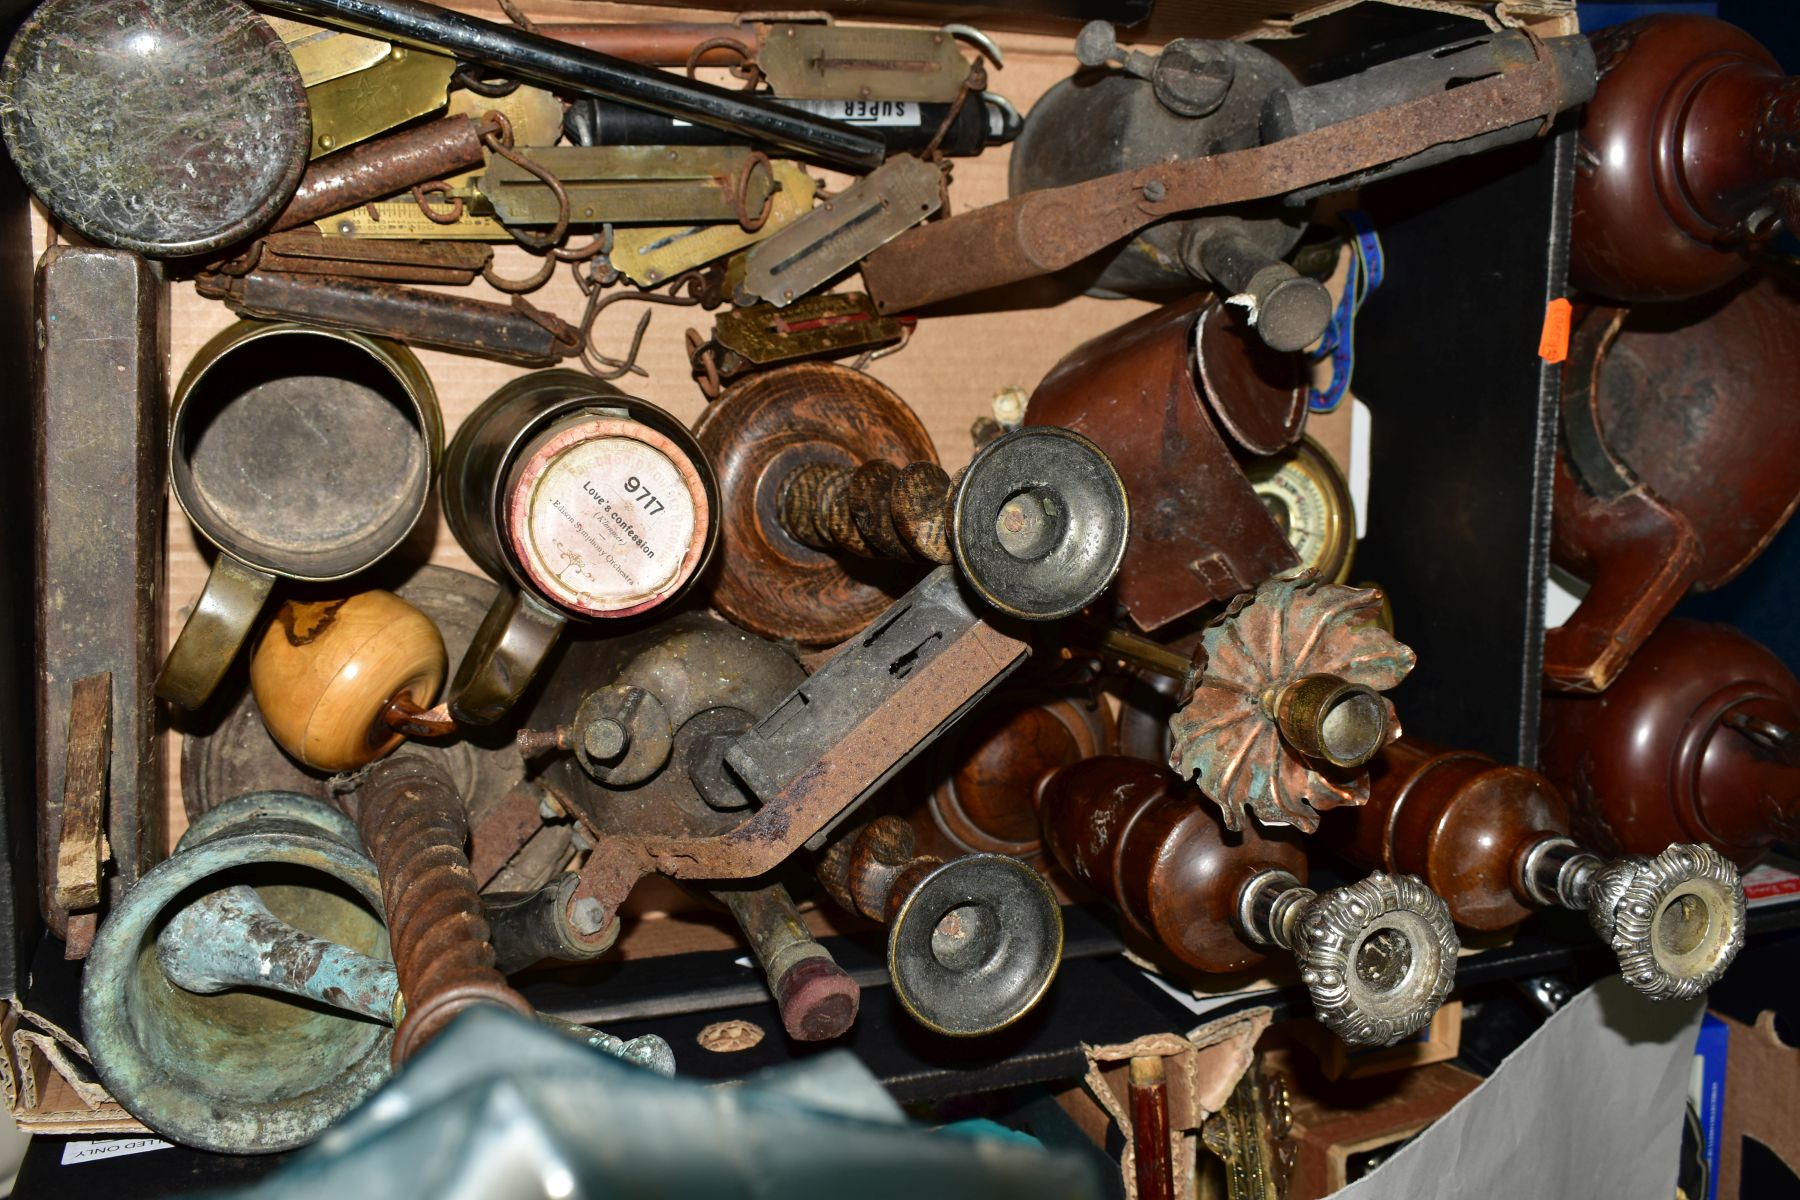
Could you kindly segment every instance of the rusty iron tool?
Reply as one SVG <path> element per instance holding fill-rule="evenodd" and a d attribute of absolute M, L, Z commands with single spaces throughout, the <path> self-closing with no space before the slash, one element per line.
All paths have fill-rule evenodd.
<path fill-rule="evenodd" d="M 977 615 L 949 567 L 939 567 L 893 605 L 869 630 L 841 648 L 771 713 L 730 743 L 723 762 L 761 804 L 747 820 L 718 836 L 609 836 L 599 839 L 583 868 L 571 914 L 588 899 L 600 905 L 605 922 L 585 922 L 598 933 L 641 877 L 656 872 L 683 879 L 717 880 L 751 878 L 771 871 L 804 845 L 818 849 L 835 826 L 1026 658 L 1028 644 Z"/>
<path fill-rule="evenodd" d="M 742 94 L 637 65 L 526 30 L 478 19 L 416 0 L 263 0 L 262 7 L 430 51 L 442 52 L 548 88 L 621 100 L 655 111 L 731 130 L 751 143 L 764 143 L 855 169 L 880 165 L 886 151 L 879 140 L 839 123 L 755 100 Z"/>
<path fill-rule="evenodd" d="M 441 1031 L 454 1017 L 472 1005 L 495 1004 L 531 1019 L 535 1011 L 497 969 L 479 894 L 465 849 L 469 831 L 464 803 L 441 765 L 406 754 L 378 763 L 356 793 L 356 825 L 378 868 L 390 940 L 406 1011 L 394 1038 L 393 1059 L 398 1066 Z"/>
<path fill-rule="evenodd" d="M 1048 991 L 1060 964 L 1064 934 L 1059 905 L 1043 876 L 1019 859 L 996 853 L 969 854 L 949 861 L 915 853 L 914 832 L 904 819 L 887 813 L 835 842 L 818 861 L 819 880 L 839 905 L 888 926 L 888 969 L 894 992 L 910 1016 L 935 1032 L 952 1036 L 980 1036 L 1003 1029 L 1028 1013 Z"/>
<path fill-rule="evenodd" d="M 750 634 L 710 615 L 689 611 L 620 637 L 574 639 L 566 643 L 557 669 L 539 690 L 529 717 L 555 727 L 522 730 L 517 737 L 522 754 L 562 752 L 540 774 L 595 836 L 723 834 L 737 826 L 754 798 L 735 783 L 721 760 L 730 743 L 783 702 L 807 677 L 791 647 Z M 781 882 L 761 880 L 709 889 L 738 921 L 776 999 L 785 1030 L 797 1041 L 818 1041 L 841 1036 L 855 1019 L 859 996 L 856 984 L 811 935 Z M 591 898 L 573 916 L 584 918 L 583 935 L 606 914 Z"/>
<path fill-rule="evenodd" d="M 240 276 L 205 274 L 195 280 L 199 294 L 222 301 L 240 315 L 266 319 L 299 321 L 324 328 L 371 333 L 408 344 L 489 358 L 525 366 L 547 366 L 579 352 L 581 335 L 575 327 L 515 296 L 510 305 L 471 299 L 379 281 L 259 270 Z"/>
<path fill-rule="evenodd" d="M 745 306 L 759 299 L 782 308 L 815 289 L 934 213 L 943 205 L 945 177 L 941 167 L 910 155 L 899 155 L 748 251 L 743 282 L 737 288 L 736 302 Z"/>
<path fill-rule="evenodd" d="M 307 168 L 294 195 L 269 228 L 276 232 L 296 228 L 427 182 L 443 179 L 484 162 L 483 123 L 467 116 L 451 116 L 364 143 L 313 161 Z"/>
<path fill-rule="evenodd" d="M 1159 220 L 1178 213 L 1282 195 L 1416 155 L 1443 143 L 1461 141 L 1561 111 L 1580 93 L 1582 80 L 1568 76 L 1553 57 L 1546 58 L 1434 95 L 1359 116 L 1263 146 L 1125 171 L 1076 184 L 1034 191 L 909 232 L 871 254 L 862 266 L 868 289 L 884 312 L 903 310 L 1047 274 L 1065 268 Z"/>
<path fill-rule="evenodd" d="M 365 240 L 323 237 L 314 230 L 301 229 L 267 235 L 233 258 L 212 264 L 213 273 L 238 276 L 254 269 L 265 272 L 337 276 L 392 283 L 461 285 L 471 283 L 492 262 L 492 248 L 482 244 L 441 240 Z"/>

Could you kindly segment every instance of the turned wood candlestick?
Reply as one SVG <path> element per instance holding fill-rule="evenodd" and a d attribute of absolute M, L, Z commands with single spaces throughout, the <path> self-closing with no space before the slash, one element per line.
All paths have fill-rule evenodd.
<path fill-rule="evenodd" d="M 734 622 L 759 633 L 818 645 L 843 641 L 865 628 L 897 595 L 894 579 L 910 579 L 924 566 L 954 563 L 963 582 L 995 610 L 1028 620 L 1049 620 L 1069 615 L 1095 600 L 1118 572 L 1130 523 L 1125 487 L 1105 452 L 1082 435 L 1054 426 L 1015 430 L 983 445 L 954 480 L 944 472 L 916 417 L 892 392 L 857 371 L 807 362 L 759 374 L 723 392 L 698 421 L 694 434 L 718 468 L 727 503 L 719 568 L 712 589 L 714 604 Z M 878 569 L 882 561 L 903 561 L 913 566 L 898 577 Z"/>
<path fill-rule="evenodd" d="M 1609 859 L 1585 850 L 1572 837 L 1568 807 L 1550 780 L 1524 767 L 1503 765 L 1480 753 L 1444 749 L 1406 736 L 1384 748 L 1371 770 L 1371 796 L 1367 805 L 1328 813 L 1320 834 L 1356 866 L 1417 875 L 1445 900 L 1456 923 L 1472 929 L 1501 930 L 1520 922 L 1536 907 L 1559 906 L 1587 912 L 1594 928 L 1617 955 L 1628 983 L 1654 998 L 1685 998 L 1700 994 L 1722 974 L 1743 942 L 1744 897 L 1736 869 L 1711 846 L 1668 844 L 1651 857 L 1632 855 Z"/>
<path fill-rule="evenodd" d="M 1227 829 L 1197 791 L 1164 767 L 1124 757 L 1102 757 L 1055 769 L 1041 783 L 1037 793 L 1046 851 L 1064 870 L 1119 907 L 1124 920 L 1186 965 L 1208 972 L 1231 972 L 1255 965 L 1277 947 L 1293 952 L 1322 1023 L 1349 1044 L 1390 1044 L 1426 1026 L 1453 984 L 1458 943 L 1446 905 L 1415 878 L 1372 873 L 1365 880 L 1321 894 L 1305 886 L 1307 862 L 1296 835 L 1248 824 L 1236 833 Z"/>
<path fill-rule="evenodd" d="M 1800 176 L 1800 79 L 1785 75 L 1772 55 L 1744 31 L 1709 16 L 1662 13 L 1599 30 L 1592 38 L 1600 79 L 1581 123 L 1573 203 L 1570 278 L 1582 290 L 1625 303 L 1693 297 L 1722 286 L 1750 268 L 1740 249 L 1796 215 L 1795 182 Z"/>
<path fill-rule="evenodd" d="M 285 751 L 306 766 L 332 773 L 356 769 L 389 753 L 407 737 L 434 737 L 454 732 L 455 726 L 441 709 L 429 709 L 443 683 L 447 668 L 446 651 L 437 627 L 422 612 L 389 591 L 375 590 L 332 601 L 285 601 L 270 622 L 250 663 L 252 693 L 270 734 Z"/>
<path fill-rule="evenodd" d="M 1754 863 L 1773 843 L 1800 837 L 1800 682 L 1774 654 L 1730 626 L 1670 618 L 1650 636 L 1607 691 L 1597 697 L 1545 696 L 1539 766 L 1565 792 L 1573 810 L 1573 828 L 1584 843 L 1603 853 L 1653 854 L 1673 841 L 1710 844 L 1742 868 Z"/>
<path fill-rule="evenodd" d="M 888 388 L 865 374 L 829 364 L 805 363 L 757 374 L 728 389 L 709 405 L 693 428 L 697 440 L 715 467 L 724 501 L 718 554 L 710 590 L 715 606 L 734 623 L 766 637 L 791 637 L 805 644 L 836 644 L 862 630 L 911 584 L 915 572 L 900 563 L 844 559 L 794 534 L 782 517 L 789 478 L 810 467 L 854 468 L 879 462 L 897 469 L 912 464 L 936 464 L 936 451 L 925 428 L 909 407 Z"/>
<path fill-rule="evenodd" d="M 1059 905 L 1043 877 L 1019 860 L 999 854 L 975 854 L 947 861 L 916 853 L 911 827 L 899 816 L 883 815 L 838 840 L 820 857 L 817 875 L 829 894 L 844 908 L 889 926 L 888 967 L 895 992 L 910 1015 L 932 1030 L 954 1036 L 975 1036 L 1003 1029 L 1031 1010 L 1047 991 L 1060 963 L 1064 935 Z"/>

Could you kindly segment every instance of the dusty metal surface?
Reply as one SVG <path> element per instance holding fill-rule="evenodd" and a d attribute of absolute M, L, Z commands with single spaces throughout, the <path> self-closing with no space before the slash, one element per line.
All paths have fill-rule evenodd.
<path fill-rule="evenodd" d="M 855 97 L 867 100 L 928 100 L 944 102 L 953 101 L 971 74 L 971 63 L 962 57 L 956 38 L 947 30 L 792 23 L 771 25 L 755 59 L 774 93 L 784 99 L 828 99 Z"/>
<path fill-rule="evenodd" d="M 74 682 L 105 673 L 111 678 L 111 728 L 104 741 L 105 835 L 114 863 L 106 889 L 115 901 L 160 857 L 165 823 L 153 685 L 156 673 L 158 604 L 162 590 L 167 409 L 162 372 L 167 336 L 165 289 L 141 258 L 124 251 L 54 246 L 41 259 L 36 278 L 37 352 L 32 378 L 36 441 L 33 450 L 38 495 L 55 499 L 15 518 L 34 525 L 34 560 L 17 566 L 36 578 L 36 787 L 39 905 L 52 932 L 65 937 L 67 908 L 56 896 Z M 78 922 L 77 941 L 93 936 L 92 915 Z"/>
<path fill-rule="evenodd" d="M 1390 876 L 1378 871 L 1354 883 L 1321 894 L 1297 885 L 1285 872 L 1268 872 L 1261 884 L 1246 885 L 1243 909 L 1256 914 L 1244 924 L 1253 939 L 1284 946 L 1293 951 L 1320 1022 L 1345 1043 L 1355 1046 L 1389 1046 L 1427 1026 L 1453 987 L 1460 944 L 1445 902 L 1412 876 Z"/>
<path fill-rule="evenodd" d="M 1169 763 L 1185 778 L 1192 777 L 1217 806 L 1228 829 L 1240 829 L 1246 811 L 1270 825 L 1290 825 L 1309 833 L 1317 828 L 1320 810 L 1369 799 L 1367 771 L 1335 768 L 1294 748 L 1279 726 L 1278 711 L 1283 690 L 1308 676 L 1331 675 L 1380 693 L 1397 685 L 1413 667 L 1414 655 L 1372 620 L 1382 602 L 1381 591 L 1318 583 L 1309 571 L 1297 571 L 1276 577 L 1237 601 L 1201 637 L 1207 661 L 1192 694 L 1169 721 L 1174 743 Z M 1400 728 L 1390 700 L 1377 699 L 1387 712 L 1383 742 L 1399 737 Z"/>
<path fill-rule="evenodd" d="M 1260 143 L 1262 110 L 1273 94 L 1300 86 L 1289 69 L 1255 44 L 1179 40 L 1153 59 L 1142 52 L 1127 56 L 1122 70 L 1083 70 L 1053 87 L 1034 105 L 1009 163 L 1009 194 L 1016 196 L 1180 159 L 1247 149 Z M 1165 294 L 1206 286 L 1211 275 L 1201 250 L 1214 237 L 1244 238 L 1271 259 L 1283 259 L 1297 244 L 1309 215 L 1308 208 L 1270 202 L 1231 212 L 1169 217 L 1150 224 L 1129 239 L 1070 272 L 1071 279 L 1093 295 Z M 1203 113 L 1177 101 L 1180 112 L 1163 101 L 1168 81 L 1178 78 L 1189 85 L 1211 83 L 1213 92 Z"/>
<path fill-rule="evenodd" d="M 640 285 L 651 287 L 727 256 L 768 237 L 812 209 L 819 182 L 798 163 L 777 159 L 769 164 L 776 188 L 765 208 L 760 201 L 748 211 L 752 219 L 760 214 L 762 219 L 755 229 L 748 229 L 736 220 L 712 224 L 646 225 L 615 228 L 608 260 L 612 267 Z"/>
<path fill-rule="evenodd" d="M 414 756 L 404 755 L 378 763 L 356 795 L 356 826 L 378 867 L 392 947 L 406 1009 L 394 1041 L 394 1062 L 402 1063 L 470 1005 L 495 1004 L 531 1018 L 533 1010 L 497 970 L 479 895 L 464 848 L 468 835 L 467 815 L 451 781 L 439 766 Z"/>
<path fill-rule="evenodd" d="M 148 873 L 106 920 L 83 971 L 81 1002 L 83 1037 L 107 1091 L 154 1131 L 182 1144 L 227 1153 L 266 1153 L 305 1144 L 389 1076 L 390 1027 L 309 1001 L 266 991 L 236 988 L 204 996 L 171 986 L 157 958 L 156 935 L 162 922 L 199 894 L 236 883 L 248 884 L 276 917 L 305 933 L 381 960 L 389 951 L 376 872 L 348 819 L 314 800 L 289 793 L 255 793 L 224 803 L 193 822 L 173 856 Z"/>
<path fill-rule="evenodd" d="M 939 567 L 896 603 L 872 629 L 841 649 L 768 716 L 732 744 L 724 760 L 760 803 L 754 814 L 729 832 L 718 836 L 604 837 L 584 865 L 578 898 L 595 898 L 611 914 L 643 875 L 656 872 L 687 879 L 748 879 L 772 870 L 802 846 L 820 841 L 833 825 L 909 761 L 942 730 L 1004 678 L 1028 654 L 1027 644 L 980 619 L 961 593 L 949 568 Z"/>
<path fill-rule="evenodd" d="M 716 316 L 712 338 L 700 343 L 690 334 L 690 354 L 703 389 L 715 394 L 720 385 L 752 369 L 808 359 L 842 357 L 854 351 L 867 351 L 899 341 L 907 329 L 901 320 L 879 315 L 865 294 L 836 292 L 801 299 L 781 309 L 769 304 L 721 310 Z"/>
<path fill-rule="evenodd" d="M 906 233 L 869 255 L 862 267 L 868 289 L 884 312 L 900 311 L 1057 271 L 1133 234 L 1153 222 L 1178 213 L 1277 196 L 1415 155 L 1442 143 L 1460 141 L 1558 112 L 1578 89 L 1548 57 L 1515 70 L 1263 146 L 1138 168 L 1080 183 L 1035 191 Z"/>
<path fill-rule="evenodd" d="M 318 327 L 375 334 L 409 344 L 474 355 L 525 366 L 548 366 L 580 351 L 580 333 L 575 327 L 515 296 L 509 305 L 367 279 L 258 270 L 240 276 L 204 275 L 195 282 L 200 294 L 224 301 L 235 313 L 267 319 L 301 321 Z"/>

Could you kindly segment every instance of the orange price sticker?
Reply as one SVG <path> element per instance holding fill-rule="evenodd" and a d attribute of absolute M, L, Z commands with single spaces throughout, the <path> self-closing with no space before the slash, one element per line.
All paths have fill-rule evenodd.
<path fill-rule="evenodd" d="M 1539 357 L 1548 363 L 1555 364 L 1563 362 L 1567 358 L 1570 336 L 1572 309 L 1571 301 L 1566 298 L 1556 298 L 1547 303 L 1538 350 Z"/>

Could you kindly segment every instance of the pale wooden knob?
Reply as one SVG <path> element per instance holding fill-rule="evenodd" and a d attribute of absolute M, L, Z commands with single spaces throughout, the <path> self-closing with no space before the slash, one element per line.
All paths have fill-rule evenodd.
<path fill-rule="evenodd" d="M 446 675 L 447 657 L 441 635 L 430 618 L 389 591 L 372 590 L 331 602 L 283 602 L 265 632 L 250 664 L 252 690 L 267 729 L 284 750 L 308 767 L 335 772 L 358 768 L 391 751 L 403 739 L 380 721 L 389 700 L 401 695 L 421 709 L 433 703 Z"/>

